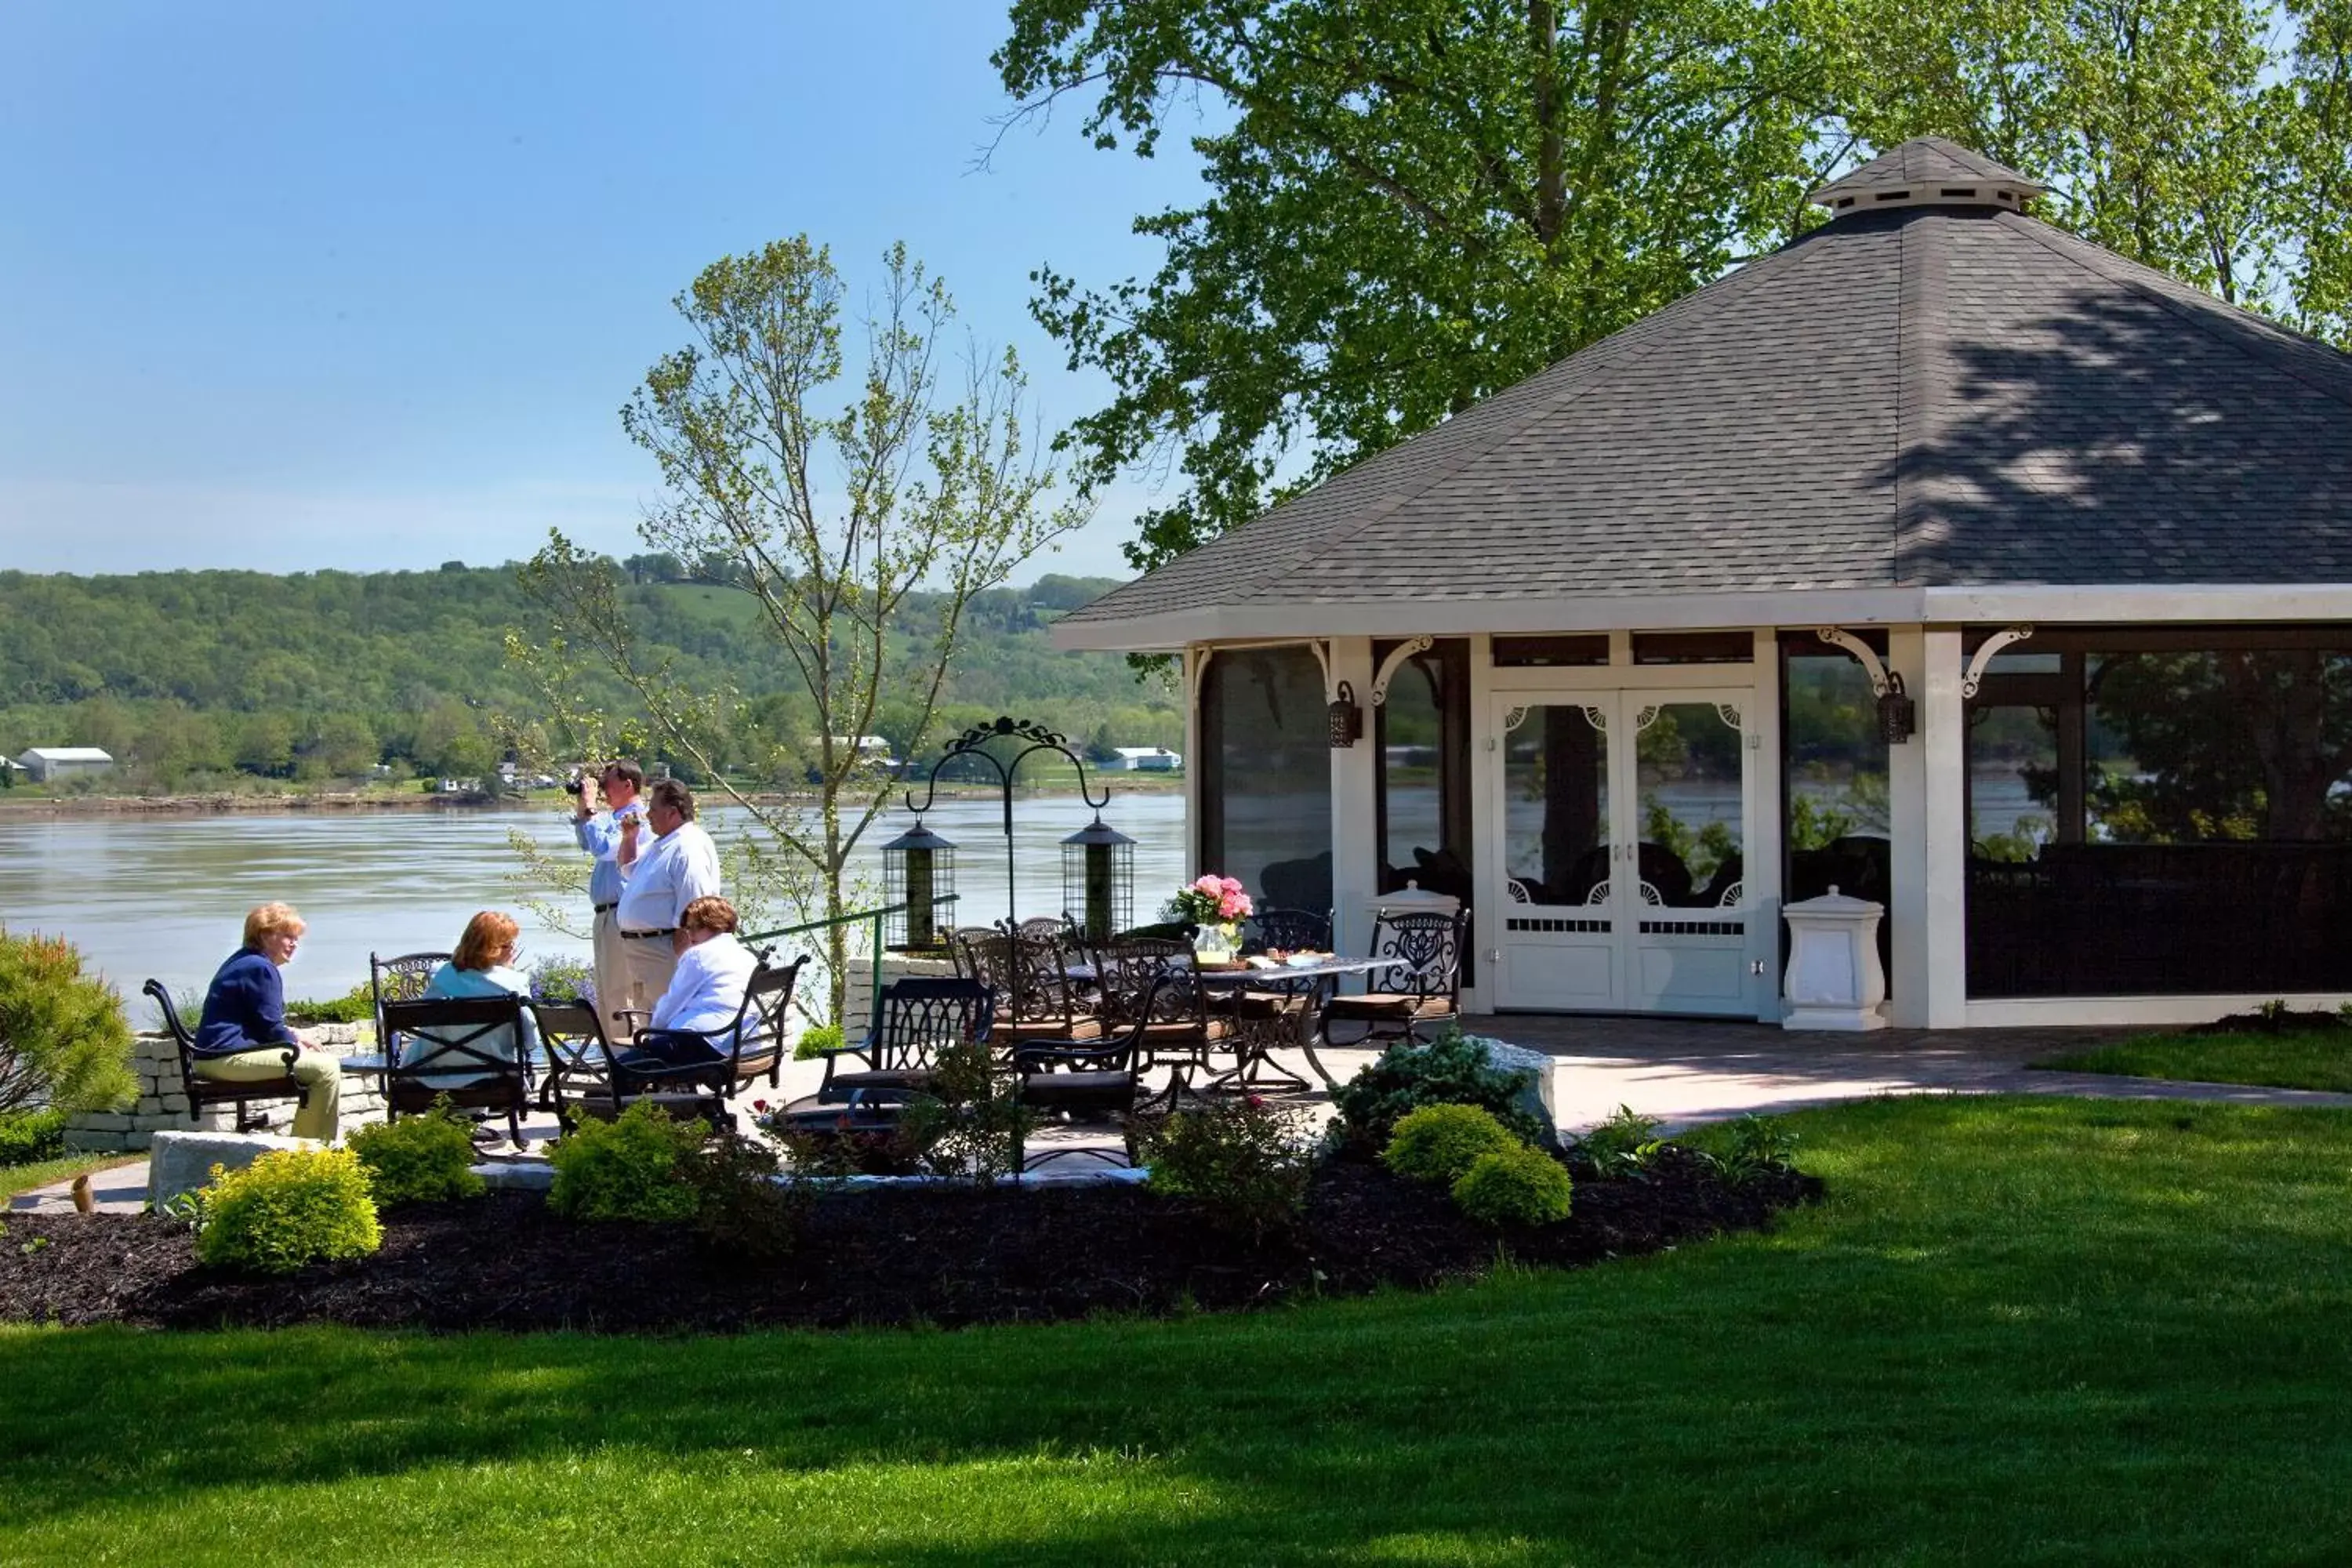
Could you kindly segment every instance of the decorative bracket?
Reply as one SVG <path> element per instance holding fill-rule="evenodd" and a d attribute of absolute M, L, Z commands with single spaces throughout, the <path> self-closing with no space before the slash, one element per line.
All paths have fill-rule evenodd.
<path fill-rule="evenodd" d="M 2034 628 L 2030 623 L 2008 627 L 1992 634 L 1978 648 L 1969 659 L 1961 682 L 1961 695 L 1964 700 L 1972 700 L 1977 696 L 1984 674 L 1991 659 L 2006 647 L 2032 637 Z"/>
<path fill-rule="evenodd" d="M 1822 626 L 1815 634 L 1822 641 L 1839 647 L 1855 658 L 1863 666 L 1871 681 L 1874 696 L 1885 697 L 1892 688 L 1888 671 L 1872 648 L 1860 638 L 1840 627 Z"/>
<path fill-rule="evenodd" d="M 1381 662 L 1376 674 L 1370 691 L 1370 702 L 1376 707 L 1384 705 L 1390 684 L 1395 672 L 1407 658 L 1433 647 L 1433 636 L 1422 634 L 1406 640 L 1391 650 Z"/>

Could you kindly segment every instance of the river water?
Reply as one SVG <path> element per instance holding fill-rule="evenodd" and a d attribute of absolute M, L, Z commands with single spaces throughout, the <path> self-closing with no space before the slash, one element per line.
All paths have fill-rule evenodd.
<path fill-rule="evenodd" d="M 586 956 L 587 942 L 541 926 L 521 903 L 530 887 L 508 834 L 518 827 L 552 853 L 577 855 L 567 815 L 541 807 L 196 816 L 0 818 L 0 920 L 10 931 L 66 936 L 131 999 L 146 978 L 159 978 L 174 990 L 200 989 L 239 940 L 244 911 L 271 899 L 295 903 L 309 924 L 303 945 L 284 975 L 289 996 L 336 996 L 367 978 L 369 954 L 449 950 L 475 910 L 505 908 L 524 922 L 523 963 L 550 955 Z M 993 800 L 941 801 L 925 822 L 957 845 L 958 923 L 987 923 L 1007 913 L 1002 807 Z M 1172 793 L 1115 795 L 1104 819 L 1135 839 L 1136 917 L 1149 920 L 1183 874 L 1183 799 Z M 1062 912 L 1061 839 L 1088 824 L 1092 814 L 1074 797 L 1038 795 L 1015 802 L 1018 911 L 1023 917 Z M 866 835 L 855 869 L 880 888 L 880 847 L 908 824 L 906 812 L 887 811 Z M 730 830 L 729 812 L 716 808 L 704 820 L 722 840 Z M 140 1002 L 131 1012 L 142 1024 L 149 1010 Z"/>

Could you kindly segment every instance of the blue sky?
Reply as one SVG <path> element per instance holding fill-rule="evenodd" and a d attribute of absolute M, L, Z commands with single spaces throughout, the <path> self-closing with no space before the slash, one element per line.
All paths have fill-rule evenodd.
<path fill-rule="evenodd" d="M 1181 145 L 1149 163 L 1088 147 L 1069 105 L 1041 132 L 1014 130 L 982 173 L 973 163 L 1007 104 L 986 58 L 1003 33 L 1003 5 L 981 0 L 871 0 L 866 4 L 260 4 L 248 0 L 13 0 L 0 9 L 0 568 L 90 573 L 213 566 L 376 569 L 520 558 L 555 524 L 593 547 L 625 552 L 657 483 L 650 460 L 624 439 L 615 412 L 655 357 L 685 340 L 669 301 L 709 259 L 801 230 L 829 245 L 856 290 L 894 237 L 945 277 L 978 337 L 1019 348 L 1048 426 L 1092 410 L 1104 385 L 1071 372 L 1026 314 L 1027 273 L 1044 261 L 1094 283 L 1150 270 L 1158 249 L 1129 233 L 1134 215 L 1192 197 L 1193 166 Z M 1145 492 L 1116 491 L 1087 531 L 1029 569 L 1127 574 L 1117 550 Z"/>

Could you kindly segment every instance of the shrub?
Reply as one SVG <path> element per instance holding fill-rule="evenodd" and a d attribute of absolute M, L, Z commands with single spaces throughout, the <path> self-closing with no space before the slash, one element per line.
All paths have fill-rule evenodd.
<path fill-rule="evenodd" d="M 691 1165 L 707 1135 L 699 1121 L 676 1121 L 660 1110 L 639 1101 L 612 1122 L 583 1118 L 548 1149 L 555 1174 L 548 1203 L 560 1215 L 593 1221 L 625 1220 L 678 1221 L 694 1217 L 700 1197 L 691 1179 Z"/>
<path fill-rule="evenodd" d="M 1452 1195 L 1458 1207 L 1472 1219 L 1490 1226 L 1542 1225 L 1564 1219 L 1571 1210 L 1572 1183 L 1567 1169 L 1543 1151 L 1522 1144 L 1512 1149 L 1482 1153 L 1453 1185 Z"/>
<path fill-rule="evenodd" d="M 1483 1107 L 1452 1104 L 1423 1106 L 1400 1119 L 1381 1158 L 1391 1171 L 1409 1179 L 1443 1184 L 1450 1187 L 1481 1155 L 1522 1146 L 1522 1142 Z"/>
<path fill-rule="evenodd" d="M 1728 1150 L 1711 1158 L 1717 1173 L 1729 1184 L 1738 1186 L 1758 1176 L 1788 1169 L 1798 1136 L 1780 1123 L 1749 1112 L 1728 1124 Z"/>
<path fill-rule="evenodd" d="M 62 939 L 13 936 L 0 929 L 0 1113 L 43 1107 L 68 1112 L 104 1110 L 131 1099 L 137 1085 L 130 1066 L 133 1040 L 117 991 L 96 975 L 84 975 L 79 951 Z"/>
<path fill-rule="evenodd" d="M 1158 1191 L 1195 1200 L 1206 1208 L 1217 1225 L 1257 1240 L 1292 1225 L 1303 1207 L 1313 1159 L 1300 1111 L 1271 1107 L 1258 1096 L 1247 1096 L 1134 1122 L 1132 1129 L 1137 1153 L 1149 1166 L 1148 1185 Z"/>
<path fill-rule="evenodd" d="M 739 1139 L 724 1138 L 710 1142 L 686 1163 L 686 1177 L 698 1196 L 694 1223 L 697 1235 L 710 1250 L 730 1258 L 764 1263 L 789 1253 L 796 1247 L 814 1190 L 807 1183 L 776 1181 L 779 1165 L 776 1152 Z"/>
<path fill-rule="evenodd" d="M 365 1170 L 351 1150 L 271 1150 L 243 1170 L 225 1173 L 218 1165 L 199 1205 L 203 1221 L 196 1246 L 199 1260 L 211 1266 L 289 1274 L 312 1261 L 356 1258 L 373 1253 L 381 1244 L 381 1228 Z"/>
<path fill-rule="evenodd" d="M 986 1042 L 971 1042 L 943 1048 L 936 1058 L 929 1091 L 912 1100 L 900 1114 L 896 1152 L 913 1171 L 935 1176 L 965 1178 L 984 1190 L 1013 1173 L 1016 1150 L 1034 1122 L 1034 1115 L 1015 1099 L 1013 1071 L 997 1064 Z"/>
<path fill-rule="evenodd" d="M 1515 1106 L 1521 1088 L 1520 1075 L 1493 1067 L 1482 1047 L 1455 1029 L 1425 1046 L 1400 1042 L 1334 1093 L 1345 1141 L 1362 1150 L 1376 1151 L 1386 1146 L 1400 1119 L 1425 1105 L 1454 1104 L 1481 1106 L 1524 1142 L 1544 1142 L 1547 1130 Z"/>
<path fill-rule="evenodd" d="M 374 998 L 372 985 L 363 982 L 338 998 L 289 1001 L 284 1005 L 287 1021 L 294 1025 L 348 1024 L 372 1021 L 374 1016 Z M 191 1014 L 187 1020 L 193 1025 L 194 1018 Z"/>
<path fill-rule="evenodd" d="M 1629 1106 L 1622 1104 L 1612 1116 L 1590 1129 L 1575 1141 L 1575 1147 L 1601 1173 L 1621 1169 L 1640 1169 L 1647 1163 L 1661 1143 L 1656 1135 L 1659 1121 L 1635 1113 Z"/>
<path fill-rule="evenodd" d="M 346 1141 L 367 1171 L 373 1194 L 380 1206 L 479 1196 L 486 1184 L 473 1171 L 473 1125 L 452 1113 L 445 1096 L 427 1113 L 359 1128 Z"/>
<path fill-rule="evenodd" d="M 804 1060 L 819 1059 L 824 1052 L 841 1049 L 844 1044 L 844 1033 L 838 1023 L 810 1025 L 800 1036 L 794 1049 L 795 1059 Z"/>
<path fill-rule="evenodd" d="M 51 1110 L 16 1111 L 0 1116 L 0 1168 L 59 1158 L 64 1152 L 64 1131 L 67 1120 L 66 1112 Z"/>

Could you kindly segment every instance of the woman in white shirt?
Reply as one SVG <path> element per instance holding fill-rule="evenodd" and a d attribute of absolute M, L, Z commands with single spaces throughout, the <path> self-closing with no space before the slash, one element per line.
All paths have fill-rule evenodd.
<path fill-rule="evenodd" d="M 691 901 L 683 911 L 674 940 L 678 956 L 673 978 L 653 1011 L 648 1029 L 635 1041 L 637 1066 L 649 1057 L 677 1066 L 693 1066 L 727 1057 L 734 1043 L 730 1032 L 742 1011 L 743 1002 L 758 963 L 757 956 L 737 938 L 738 914 L 726 899 L 705 895 Z M 761 1020 L 755 1013 L 742 1020 L 746 1043 L 757 1035 Z"/>

